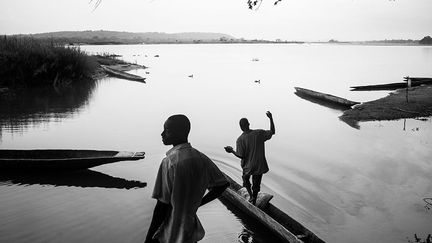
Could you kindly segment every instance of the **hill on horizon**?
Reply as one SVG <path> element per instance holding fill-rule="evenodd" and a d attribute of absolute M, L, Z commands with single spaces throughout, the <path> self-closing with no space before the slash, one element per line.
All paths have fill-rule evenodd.
<path fill-rule="evenodd" d="M 140 43 L 160 43 L 207 42 L 216 42 L 230 40 L 236 40 L 236 38 L 230 35 L 221 33 L 199 32 L 168 33 L 160 32 L 139 32 L 141 33 L 116 31 L 98 30 L 96 31 L 89 30 L 85 31 L 64 31 L 41 33 L 27 35 L 23 35 L 39 39 L 55 39 L 73 43 L 89 43 L 93 44 L 106 43 L 123 43 L 127 44 Z"/>

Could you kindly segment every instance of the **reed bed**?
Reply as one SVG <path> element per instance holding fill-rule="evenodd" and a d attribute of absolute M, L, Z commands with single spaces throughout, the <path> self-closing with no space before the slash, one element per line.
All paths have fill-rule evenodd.
<path fill-rule="evenodd" d="M 0 40 L 0 85 L 5 86 L 34 86 L 51 84 L 56 85 L 73 82 L 91 77 L 98 67 L 97 61 L 78 48 L 74 47 L 66 47 L 60 44 L 56 44 L 53 40 L 49 41 L 44 41 L 38 40 L 28 37 L 13 37 L 3 36 Z"/>

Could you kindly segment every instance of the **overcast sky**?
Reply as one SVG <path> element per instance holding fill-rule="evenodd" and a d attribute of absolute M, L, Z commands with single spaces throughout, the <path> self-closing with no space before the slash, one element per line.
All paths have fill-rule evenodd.
<path fill-rule="evenodd" d="M 0 0 L 0 34 L 23 34 L 70 30 L 108 30 L 138 32 L 216 32 L 228 34 L 238 38 L 243 37 L 249 39 L 273 39 L 315 41 L 326 41 L 330 39 L 345 40 L 410 39 L 420 39 L 427 35 L 432 35 L 432 0 L 283 0 L 277 6 L 273 5 L 274 0 L 265 0 L 257 11 L 249 10 L 245 0 L 103 0 L 99 7 L 93 11 L 94 3 L 89 3 L 89 0 Z"/>

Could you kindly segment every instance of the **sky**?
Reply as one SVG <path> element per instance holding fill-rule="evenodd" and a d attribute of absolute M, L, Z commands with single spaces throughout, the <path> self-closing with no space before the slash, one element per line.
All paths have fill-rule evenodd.
<path fill-rule="evenodd" d="M 105 0 L 94 10 L 95 3 L 88 0 L 0 0 L 0 34 L 26 34 L 59 31 L 104 30 L 135 32 L 165 32 L 169 33 L 186 32 L 212 32 L 229 34 L 237 38 L 273 40 L 277 39 L 297 41 L 327 41 L 331 39 L 342 41 L 396 39 L 420 39 L 428 35 L 432 36 L 432 0 L 282 0 L 278 5 L 274 6 L 274 0 L 264 0 L 258 10 L 250 10 L 247 6 L 247 0 L 109 0 Z"/>

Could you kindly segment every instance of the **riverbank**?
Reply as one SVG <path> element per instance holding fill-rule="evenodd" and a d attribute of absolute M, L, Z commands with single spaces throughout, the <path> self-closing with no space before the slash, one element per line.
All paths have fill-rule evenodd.
<path fill-rule="evenodd" d="M 399 89 L 385 97 L 374 101 L 366 102 L 356 106 L 352 109 L 346 110 L 340 118 L 341 120 L 348 121 L 363 122 L 361 121 L 390 120 L 409 118 L 420 118 L 432 116 L 432 86 L 428 85 L 424 85 L 422 86 L 414 87 L 406 89 Z"/>
<path fill-rule="evenodd" d="M 53 42 L 45 42 L 31 38 L 26 38 L 6 37 L 0 38 L 0 87 L 14 89 L 24 87 L 50 85 L 58 86 L 67 85 L 76 81 L 91 78 L 98 66 L 96 61 L 88 56 L 86 53 L 78 48 L 68 48 Z"/>

